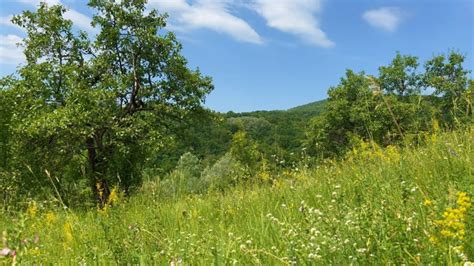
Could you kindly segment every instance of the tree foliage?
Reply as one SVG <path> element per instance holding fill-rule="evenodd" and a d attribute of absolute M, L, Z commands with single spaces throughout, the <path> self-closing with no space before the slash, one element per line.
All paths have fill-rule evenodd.
<path fill-rule="evenodd" d="M 164 31 L 166 15 L 159 15 L 155 10 L 145 12 L 145 1 L 125 0 L 119 2 L 91 0 L 88 4 L 96 10 L 92 24 L 99 32 L 93 41 L 83 32 L 74 32 L 71 21 L 64 18 L 65 8 L 59 5 L 51 6 L 42 3 L 36 12 L 26 11 L 14 17 L 13 22 L 26 30 L 27 36 L 23 42 L 27 63 L 19 68 L 17 77 L 2 79 L 1 99 L 11 108 L 12 116 L 7 130 L 13 137 L 7 140 L 14 158 L 9 166 L 21 173 L 23 186 L 28 182 L 36 182 L 40 188 L 49 182 L 45 170 L 63 185 L 68 184 L 67 179 L 86 178 L 93 189 L 106 192 L 109 182 L 119 183 L 126 191 L 140 183 L 143 162 L 150 152 L 154 152 L 162 146 L 163 128 L 199 108 L 205 97 L 212 89 L 211 78 L 201 76 L 200 70 L 189 70 L 186 59 L 181 55 L 181 46 L 172 33 Z M 32 181 L 27 172 L 38 173 L 37 181 Z M 106 194 L 97 194 L 103 198 Z"/>
<path fill-rule="evenodd" d="M 447 55 L 436 56 L 426 62 L 424 72 L 420 71 L 417 57 L 398 54 L 389 65 L 380 67 L 378 77 L 366 75 L 364 72 L 358 73 L 348 70 L 338 86 L 329 90 L 329 97 L 326 107 L 326 111 L 322 116 L 314 118 L 311 124 L 306 143 L 313 155 L 324 157 L 330 157 L 344 155 L 358 140 L 369 141 L 385 146 L 402 142 L 416 140 L 431 131 L 433 124 L 440 120 L 445 127 L 450 129 L 468 124 L 473 123 L 472 108 L 472 82 L 468 78 L 469 71 L 464 69 L 463 64 L 465 57 L 457 52 L 451 52 Z M 431 89 L 435 89 L 431 96 L 427 92 Z"/>

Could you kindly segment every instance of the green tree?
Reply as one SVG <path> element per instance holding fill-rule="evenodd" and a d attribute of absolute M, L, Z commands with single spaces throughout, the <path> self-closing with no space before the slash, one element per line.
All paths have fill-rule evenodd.
<path fill-rule="evenodd" d="M 262 156 L 258 148 L 257 143 L 248 137 L 246 132 L 242 131 L 239 131 L 233 135 L 230 152 L 234 158 L 247 167 L 250 175 L 253 175 Z"/>
<path fill-rule="evenodd" d="M 16 24 L 26 29 L 27 35 L 23 42 L 27 64 L 19 69 L 19 77 L 1 93 L 11 92 L 18 97 L 12 102 L 14 118 L 11 123 L 15 132 L 16 154 L 28 151 L 29 155 L 19 159 L 15 166 L 20 169 L 23 163 L 30 165 L 35 173 L 43 173 L 47 168 L 53 176 L 72 171 L 73 180 L 83 172 L 103 205 L 107 197 L 108 183 L 116 182 L 128 190 L 141 181 L 141 170 L 146 155 L 160 147 L 165 125 L 180 119 L 199 108 L 205 97 L 213 88 L 210 78 L 202 76 L 199 70 L 189 70 L 186 59 L 181 55 L 181 45 L 171 32 L 162 32 L 165 25 L 166 16 L 160 15 L 154 10 L 147 13 L 144 0 L 123 0 L 118 2 L 106 0 L 91 0 L 88 5 L 97 10 L 92 25 L 100 31 L 93 42 L 84 32 L 75 33 L 72 28 L 72 22 L 63 17 L 65 9 L 58 5 L 50 7 L 43 3 L 36 12 L 26 11 L 12 19 Z"/>
<path fill-rule="evenodd" d="M 453 51 L 446 55 L 440 55 L 434 57 L 425 63 L 425 72 L 424 81 L 426 86 L 434 89 L 434 95 L 441 97 L 442 101 L 441 111 L 442 115 L 442 119 L 449 128 L 462 125 L 469 121 L 472 121 L 472 90 L 469 89 L 469 81 L 468 74 L 471 72 L 463 68 L 465 56 L 459 53 Z"/>
<path fill-rule="evenodd" d="M 436 102 L 435 98 L 422 94 L 426 89 L 423 83 L 423 74 L 418 71 L 419 62 L 417 57 L 397 53 L 396 57 L 392 61 L 388 66 L 383 66 L 379 68 L 379 77 L 373 80 L 375 86 L 381 91 L 378 95 L 383 102 L 383 108 L 386 108 L 398 132 L 398 137 L 415 136 L 421 131 L 424 131 L 431 127 L 431 119 L 435 116 L 436 110 L 432 104 Z"/>
<path fill-rule="evenodd" d="M 422 89 L 422 78 L 421 74 L 417 72 L 418 65 L 418 58 L 413 56 L 403 55 L 398 52 L 396 56 L 388 66 L 383 66 L 379 68 L 379 82 L 382 90 L 389 94 L 395 94 L 400 96 L 419 95 Z M 408 100 L 408 97 L 404 98 Z"/>
<path fill-rule="evenodd" d="M 371 88 L 371 83 L 364 73 L 356 73 L 348 69 L 345 78 L 342 78 L 340 84 L 336 87 L 330 88 L 328 93 L 329 97 L 326 106 L 326 111 L 322 116 L 314 118 L 311 124 L 308 139 L 306 145 L 310 148 L 310 152 L 314 155 L 318 154 L 324 157 L 341 155 L 345 153 L 349 147 L 352 139 L 354 135 L 367 140 L 382 139 L 384 132 L 380 129 L 384 127 L 385 119 L 379 119 L 380 113 L 377 108 L 377 103 L 374 97 L 374 92 Z"/>
<path fill-rule="evenodd" d="M 354 139 L 369 140 L 383 146 L 404 141 L 416 141 L 423 138 L 422 132 L 430 131 L 433 123 L 433 119 L 442 113 L 441 119 L 450 127 L 457 125 L 463 125 L 472 120 L 472 105 L 473 91 L 469 87 L 467 75 L 469 71 L 463 69 L 464 56 L 452 52 L 447 59 L 443 56 L 438 56 L 425 63 L 425 74 L 418 71 L 418 57 L 397 54 L 389 65 L 380 67 L 378 77 L 367 76 L 363 73 L 357 74 L 349 70 L 338 86 L 329 90 L 329 97 L 326 107 L 326 112 L 312 121 L 306 142 L 312 154 L 318 154 L 324 157 L 339 156 L 345 153 L 351 146 Z M 434 95 L 423 95 L 427 88 L 435 88 Z"/>

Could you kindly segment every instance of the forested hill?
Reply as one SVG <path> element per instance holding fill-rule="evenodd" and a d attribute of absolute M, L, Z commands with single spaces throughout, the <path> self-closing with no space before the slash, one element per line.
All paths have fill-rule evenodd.
<path fill-rule="evenodd" d="M 167 172 L 174 168 L 181 155 L 187 152 L 191 152 L 203 160 L 211 162 L 219 158 L 229 151 L 233 138 L 238 132 L 245 133 L 246 140 L 254 144 L 258 150 L 276 159 L 290 163 L 300 157 L 303 143 L 307 129 L 310 124 L 311 119 L 319 115 L 323 112 L 326 100 L 321 100 L 285 110 L 259 111 L 237 113 L 233 112 L 221 113 L 205 110 L 192 116 L 184 123 L 179 123 L 178 135 L 174 141 L 168 143 L 171 147 L 158 155 L 155 165 L 160 165 L 162 171 Z"/>
<path fill-rule="evenodd" d="M 319 100 L 321 101 L 317 101 L 306 104 L 288 109 L 289 110 L 286 111 L 295 113 L 296 112 L 302 114 L 306 114 L 317 115 L 321 114 L 324 110 L 325 104 L 327 100 Z"/>
<path fill-rule="evenodd" d="M 290 108 L 286 110 L 262 110 L 247 112 L 236 113 L 231 111 L 226 113 L 227 116 L 258 116 L 262 114 L 275 114 L 277 115 L 285 113 L 298 113 L 301 115 L 318 115 L 324 111 L 324 107 L 327 99 L 312 102 L 298 106 Z"/>
<path fill-rule="evenodd" d="M 326 100 L 323 100 L 310 103 L 285 110 L 263 111 L 258 111 L 239 113 L 234 113 L 230 112 L 225 115 L 227 122 L 234 133 L 239 129 L 245 131 L 254 140 L 265 145 L 266 150 L 270 149 L 281 156 L 285 156 L 285 152 L 294 153 L 300 148 L 307 128 L 311 119 L 319 115 L 323 112 Z"/>

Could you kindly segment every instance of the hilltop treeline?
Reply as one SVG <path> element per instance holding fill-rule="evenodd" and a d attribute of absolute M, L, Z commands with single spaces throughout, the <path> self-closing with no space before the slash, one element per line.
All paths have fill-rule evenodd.
<path fill-rule="evenodd" d="M 181 45 L 170 31 L 165 33 L 166 17 L 155 12 L 145 12 L 145 1 L 122 1 L 118 3 L 92 0 L 89 5 L 97 11 L 92 24 L 100 31 L 94 40 L 82 32 L 73 31 L 71 20 L 64 19 L 64 7 L 42 4 L 36 12 L 27 11 L 13 18 L 13 22 L 26 30 L 27 36 L 23 42 L 27 62 L 19 67 L 17 73 L 0 79 L 0 185 L 4 207 L 31 197 L 53 197 L 65 205 L 87 202 L 106 204 L 112 187 L 116 186 L 129 195 L 140 187 L 144 178 L 160 179 L 169 192 L 203 193 L 211 189 L 223 190 L 238 183 L 274 183 L 290 169 L 303 169 L 329 158 L 341 158 L 354 147 L 366 142 L 373 146 L 422 144 L 427 135 L 439 129 L 450 130 L 469 126 L 473 121 L 473 98 L 474 84 L 464 66 L 465 56 L 456 52 L 435 56 L 421 65 L 417 57 L 398 54 L 389 65 L 380 67 L 377 77 L 349 70 L 337 86 L 329 89 L 329 98 L 325 101 L 285 111 L 219 114 L 202 108 L 205 97 L 213 88 L 211 79 L 187 67 L 187 61 L 181 54 Z"/>

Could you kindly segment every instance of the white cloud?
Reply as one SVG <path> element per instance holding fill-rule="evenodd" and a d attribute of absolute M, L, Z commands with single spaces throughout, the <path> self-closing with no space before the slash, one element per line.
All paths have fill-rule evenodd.
<path fill-rule="evenodd" d="M 71 20 L 75 26 L 92 34 L 96 33 L 98 31 L 92 27 L 91 23 L 92 19 L 89 17 L 73 9 L 68 9 L 64 14 L 64 18 Z M 28 4 L 37 7 L 41 2 L 45 2 L 49 5 L 53 5 L 60 4 L 62 3 L 58 0 L 18 0 L 24 4 Z"/>
<path fill-rule="evenodd" d="M 320 28 L 316 16 L 321 10 L 321 0 L 255 0 L 254 4 L 252 5 L 255 11 L 265 18 L 268 26 L 290 34 L 297 35 L 308 43 L 324 47 L 332 47 L 334 44 Z"/>
<path fill-rule="evenodd" d="M 369 10 L 363 13 L 362 17 L 372 26 L 386 31 L 392 32 L 396 31 L 398 27 L 402 20 L 402 13 L 399 8 L 391 7 L 383 7 L 377 9 Z"/>
<path fill-rule="evenodd" d="M 149 7 L 155 8 L 160 12 L 164 11 L 170 13 L 174 19 L 175 29 L 188 30 L 203 28 L 230 35 L 235 39 L 240 41 L 258 44 L 264 43 L 259 34 L 245 21 L 232 14 L 229 10 L 230 1 L 220 0 L 197 0 L 192 5 L 185 0 L 149 0 Z"/>
<path fill-rule="evenodd" d="M 16 45 L 21 42 L 22 38 L 16 35 L 10 35 L 0 35 L 0 64 L 7 65 L 17 65 L 20 63 L 25 62 L 25 58 L 23 52 L 23 48 Z M 98 32 L 91 26 L 91 18 L 83 14 L 72 9 L 70 9 L 65 12 L 64 17 L 72 21 L 75 26 L 90 33 L 94 33 Z M 46 2 L 48 5 L 61 4 L 59 0 L 19 0 L 19 2 L 30 5 L 34 6 L 38 6 L 40 2 Z M 0 25 L 15 27 L 17 27 L 22 30 L 25 30 L 17 26 L 11 22 L 12 15 L 8 16 L 0 16 Z"/>
<path fill-rule="evenodd" d="M 9 16 L 0 16 L 0 25 L 13 26 L 13 24 L 11 22 L 12 17 L 11 15 Z"/>
<path fill-rule="evenodd" d="M 44 2 L 48 4 L 49 5 L 53 5 L 58 4 L 61 2 L 58 0 L 19 0 L 19 2 L 27 4 L 34 5 L 36 6 L 40 4 L 40 2 Z"/>
<path fill-rule="evenodd" d="M 22 48 L 16 45 L 21 42 L 22 38 L 16 35 L 0 35 L 0 64 L 16 65 L 25 61 L 25 59 Z"/>
<path fill-rule="evenodd" d="M 71 20 L 75 26 L 79 28 L 92 34 L 97 33 L 97 29 L 96 29 L 91 25 L 92 19 L 89 17 L 72 9 L 68 9 L 64 14 L 64 18 Z"/>
<path fill-rule="evenodd" d="M 0 26 L 6 26 L 15 28 L 21 31 L 24 31 L 24 29 L 17 25 L 11 22 L 11 21 L 13 17 L 14 16 L 10 15 L 8 16 L 0 16 Z"/>

